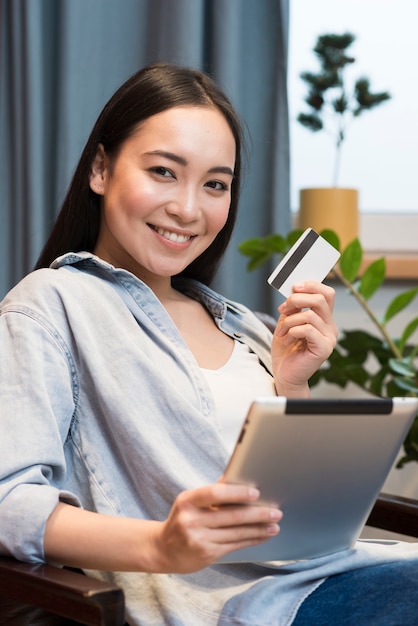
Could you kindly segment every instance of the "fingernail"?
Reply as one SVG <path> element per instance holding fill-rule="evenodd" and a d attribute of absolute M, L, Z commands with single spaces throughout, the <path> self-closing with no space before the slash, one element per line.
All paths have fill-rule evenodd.
<path fill-rule="evenodd" d="M 278 534 L 279 530 L 279 526 L 276 524 L 271 524 L 269 525 L 268 525 L 266 530 L 268 535 L 274 535 Z"/>
<path fill-rule="evenodd" d="M 269 511 L 269 516 L 271 520 L 278 521 L 280 518 L 281 520 L 282 515 L 281 511 L 277 509 L 273 509 Z"/>
<path fill-rule="evenodd" d="M 250 499 L 256 499 L 259 497 L 260 493 L 258 489 L 250 487 L 249 490 L 249 495 Z"/>

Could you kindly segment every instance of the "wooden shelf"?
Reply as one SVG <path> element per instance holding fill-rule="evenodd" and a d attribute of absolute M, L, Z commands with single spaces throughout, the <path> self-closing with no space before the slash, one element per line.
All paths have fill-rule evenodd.
<path fill-rule="evenodd" d="M 390 279 L 409 280 L 418 279 L 418 254 L 406 253 L 390 253 L 380 252 L 366 253 L 362 266 L 362 272 L 374 261 L 384 256 L 386 260 L 386 278 Z"/>

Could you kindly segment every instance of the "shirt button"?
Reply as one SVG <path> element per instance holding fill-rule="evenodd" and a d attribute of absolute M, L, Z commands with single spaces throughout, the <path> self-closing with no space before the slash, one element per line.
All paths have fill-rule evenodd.
<path fill-rule="evenodd" d="M 237 338 L 241 338 L 242 337 L 242 333 L 236 332 L 234 332 L 234 336 Z"/>

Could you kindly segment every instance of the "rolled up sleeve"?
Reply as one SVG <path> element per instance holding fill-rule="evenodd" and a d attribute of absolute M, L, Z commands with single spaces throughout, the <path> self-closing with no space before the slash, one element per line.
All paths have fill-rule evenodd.
<path fill-rule="evenodd" d="M 0 317 L 0 553 L 11 555 L 21 560 L 39 562 L 45 561 L 43 542 L 46 522 L 59 501 L 64 501 L 77 506 L 81 505 L 76 497 L 62 489 L 66 472 L 64 447 L 69 436 L 77 402 L 77 379 L 70 352 L 65 342 L 49 324 L 30 310 L 5 310 Z"/>

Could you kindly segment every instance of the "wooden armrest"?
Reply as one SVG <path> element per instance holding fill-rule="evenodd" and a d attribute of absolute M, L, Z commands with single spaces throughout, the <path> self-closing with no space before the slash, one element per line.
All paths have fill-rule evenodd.
<path fill-rule="evenodd" d="M 93 579 L 76 572 L 47 565 L 22 563 L 7 557 L 0 557 L 0 598 L 17 601 L 26 605 L 30 605 L 42 608 L 51 613 L 74 620 L 88 626 L 120 626 L 124 624 L 124 598 L 123 591 L 114 585 Z"/>
<path fill-rule="evenodd" d="M 367 522 L 367 525 L 385 530 L 418 538 L 418 500 L 381 493 L 376 502 Z"/>

